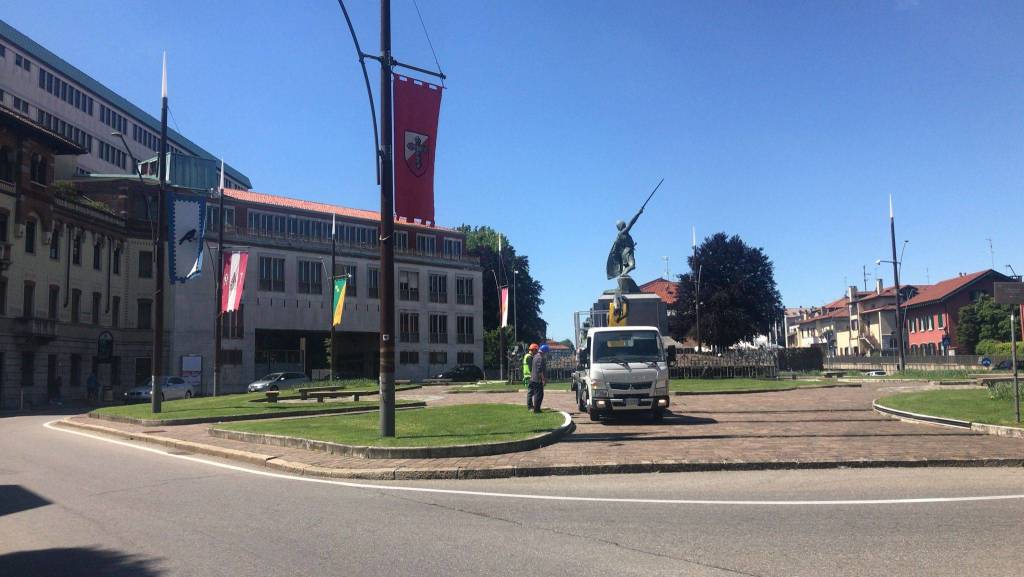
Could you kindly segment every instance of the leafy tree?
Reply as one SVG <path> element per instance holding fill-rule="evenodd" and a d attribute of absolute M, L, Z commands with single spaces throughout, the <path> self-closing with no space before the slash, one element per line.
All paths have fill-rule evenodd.
<path fill-rule="evenodd" d="M 970 354 L 974 354 L 977 344 L 984 339 L 1005 342 L 1010 342 L 1010 317 L 1012 306 L 996 304 L 993 298 L 988 295 L 982 295 L 977 301 L 960 309 L 956 332 L 957 339 L 959 346 Z"/>
<path fill-rule="evenodd" d="M 696 338 L 696 277 L 700 275 L 700 342 L 721 350 L 759 334 L 766 334 L 783 313 L 781 298 L 774 279 L 774 266 L 762 249 L 748 246 L 736 235 L 729 237 L 722 231 L 705 239 L 689 259 L 690 272 L 679 276 L 677 291 L 678 298 L 673 307 L 676 313 L 670 320 L 670 331 L 675 338 L 681 340 L 686 337 Z"/>

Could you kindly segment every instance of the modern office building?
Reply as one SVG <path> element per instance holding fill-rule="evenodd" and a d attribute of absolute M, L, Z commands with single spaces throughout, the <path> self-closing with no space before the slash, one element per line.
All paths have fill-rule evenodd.
<path fill-rule="evenodd" d="M 58 178 L 74 175 L 101 174 L 134 174 L 131 155 L 140 161 L 158 155 L 160 124 L 158 120 L 0 19 L 0 104 L 18 112 L 81 147 L 86 153 L 76 157 L 68 157 L 69 164 L 56 167 Z M 212 154 L 177 132 L 169 129 L 168 134 L 170 152 L 212 161 L 216 160 Z M 236 189 L 250 189 L 252 184 L 245 175 L 227 165 L 225 169 L 227 186 Z M 129 155 L 120 138 L 112 132 L 121 132 L 132 150 Z M 155 85 L 153 106 L 159 102 Z M 158 57 L 154 55 L 154 79 Z"/>

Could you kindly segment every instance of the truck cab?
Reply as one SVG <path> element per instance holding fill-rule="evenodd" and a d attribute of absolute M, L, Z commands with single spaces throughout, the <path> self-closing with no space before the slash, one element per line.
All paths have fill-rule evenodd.
<path fill-rule="evenodd" d="M 587 328 L 579 334 L 577 368 L 573 375 L 573 388 L 576 393 L 579 410 L 587 413 L 592 421 L 617 415 L 648 413 L 655 419 L 661 419 L 670 402 L 668 390 L 669 372 L 668 358 L 674 356 L 673 351 L 666 351 L 658 328 L 651 326 L 618 326 L 610 327 Z"/>

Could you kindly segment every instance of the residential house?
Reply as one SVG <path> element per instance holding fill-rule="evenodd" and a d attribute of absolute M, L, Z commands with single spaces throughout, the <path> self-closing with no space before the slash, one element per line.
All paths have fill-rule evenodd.
<path fill-rule="evenodd" d="M 1011 278 L 992 269 L 988 269 L 967 274 L 962 273 L 956 277 L 944 280 L 932 285 L 922 286 L 915 296 L 909 299 L 904 306 L 908 347 L 908 353 L 912 355 L 939 355 L 970 354 L 970 351 L 963 350 L 958 342 L 956 329 L 959 319 L 959 312 L 961 308 L 974 302 L 983 294 L 992 295 L 994 291 L 993 284 L 997 282 L 1011 282 Z"/>

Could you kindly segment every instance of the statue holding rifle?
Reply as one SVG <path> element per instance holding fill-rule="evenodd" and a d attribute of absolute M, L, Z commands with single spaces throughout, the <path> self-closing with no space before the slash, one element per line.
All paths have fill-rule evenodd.
<path fill-rule="evenodd" d="M 618 279 L 618 287 L 617 293 L 623 293 L 640 292 L 629 275 L 636 267 L 635 256 L 635 243 L 630 234 L 631 229 L 643 212 L 647 204 L 661 185 L 664 178 L 658 184 L 638 211 L 631 219 L 628 224 L 621 220 L 617 221 L 616 225 L 618 232 L 609 254 L 606 267 L 607 279 Z"/>

